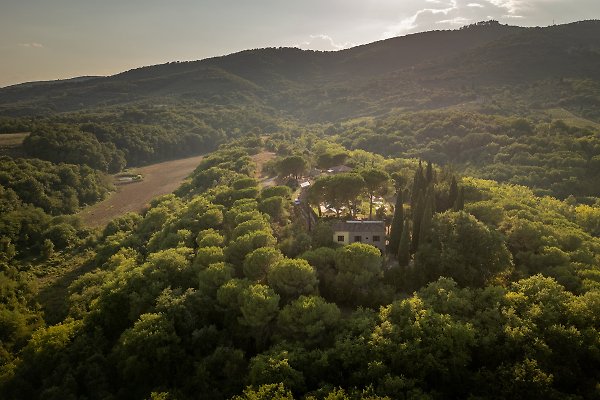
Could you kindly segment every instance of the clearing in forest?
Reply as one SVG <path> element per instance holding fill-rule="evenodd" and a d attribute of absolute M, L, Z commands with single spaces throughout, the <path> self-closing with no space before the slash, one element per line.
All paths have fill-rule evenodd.
<path fill-rule="evenodd" d="M 29 135 L 28 131 L 24 133 L 14 133 L 0 134 L 0 155 L 8 155 L 14 157 L 22 156 L 22 150 L 21 146 L 23 141 Z"/>
<path fill-rule="evenodd" d="M 128 212 L 138 212 L 143 210 L 154 197 L 171 193 L 178 188 L 185 178 L 196 168 L 203 156 L 194 157 L 169 161 L 136 168 L 130 172 L 144 176 L 142 180 L 125 184 L 116 185 L 117 190 L 104 200 L 82 210 L 79 214 L 85 225 L 93 227 L 100 227 L 104 226 L 113 219 Z"/>
<path fill-rule="evenodd" d="M 263 173 L 263 165 L 267 162 L 271 160 L 276 157 L 275 153 L 267 151 L 263 151 L 250 157 L 256 164 L 256 169 L 255 176 L 259 181 L 260 186 L 263 187 L 275 186 L 276 185 L 275 181 L 276 177 L 270 177 Z"/>

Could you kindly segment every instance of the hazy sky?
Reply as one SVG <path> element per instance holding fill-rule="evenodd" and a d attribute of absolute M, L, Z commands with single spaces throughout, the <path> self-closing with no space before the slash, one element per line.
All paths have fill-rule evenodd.
<path fill-rule="evenodd" d="M 414 32 L 437 29 L 450 29 L 483 20 L 496 19 L 503 23 L 527 26 L 543 26 L 580 20 L 600 18 L 600 0 L 286 0 L 0 0 L 0 86 L 28 81 L 58 79 L 84 75 L 107 75 L 140 66 L 179 60 L 195 60 L 251 48 L 279 46 L 292 46 L 322 50 L 334 50 Z"/>

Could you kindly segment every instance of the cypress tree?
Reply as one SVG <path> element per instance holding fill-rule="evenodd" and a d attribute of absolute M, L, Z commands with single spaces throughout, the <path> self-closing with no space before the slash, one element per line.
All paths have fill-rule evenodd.
<path fill-rule="evenodd" d="M 423 162 L 419 161 L 419 165 L 413 179 L 413 184 L 411 194 L 411 207 L 415 207 L 417 200 L 418 202 L 418 197 L 421 191 L 425 190 L 425 179 L 423 175 L 423 170 L 422 163 Z"/>
<path fill-rule="evenodd" d="M 423 212 L 420 223 L 419 236 L 419 244 L 425 243 L 429 238 L 429 232 L 432 225 L 433 211 L 431 197 L 432 199 L 432 191 L 429 191 L 428 194 Z"/>
<path fill-rule="evenodd" d="M 414 253 L 418 249 L 419 238 L 421 219 L 423 215 L 423 211 L 425 207 L 425 197 L 421 190 L 419 193 L 418 199 L 412 211 L 412 217 L 413 221 L 412 228 L 412 233 L 411 252 Z"/>
<path fill-rule="evenodd" d="M 397 198 L 396 200 L 394 214 L 390 230 L 389 253 L 393 255 L 397 254 L 398 250 L 398 247 L 403 230 L 404 211 L 403 202 L 403 197 L 402 190 L 399 190 L 397 194 Z"/>
<path fill-rule="evenodd" d="M 409 265 L 410 259 L 410 248 L 409 225 L 409 221 L 407 218 L 404 222 L 404 225 L 398 248 L 397 256 L 399 263 L 400 267 L 404 267 Z"/>
<path fill-rule="evenodd" d="M 448 201 L 446 209 L 449 209 L 453 207 L 455 203 L 458 196 L 458 188 L 456 180 L 457 179 L 453 176 L 450 184 L 449 191 Z"/>
<path fill-rule="evenodd" d="M 433 170 L 431 161 L 428 161 L 426 168 L 426 173 L 425 177 L 428 184 L 430 184 L 433 180 Z"/>
<path fill-rule="evenodd" d="M 464 209 L 464 187 L 461 187 L 459 191 L 455 202 L 453 208 L 454 211 L 460 211 Z"/>

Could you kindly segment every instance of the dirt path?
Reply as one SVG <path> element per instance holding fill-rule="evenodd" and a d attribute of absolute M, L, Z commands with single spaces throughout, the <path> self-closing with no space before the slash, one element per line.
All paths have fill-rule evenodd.
<path fill-rule="evenodd" d="M 252 160 L 256 163 L 256 171 L 255 176 L 259 181 L 260 186 L 263 187 L 275 186 L 276 185 L 275 181 L 276 177 L 268 177 L 263 174 L 263 165 L 268 161 L 276 157 L 276 153 L 265 151 L 264 151 L 252 156 Z"/>
<path fill-rule="evenodd" d="M 82 219 L 85 225 L 93 227 L 99 227 L 103 226 L 116 217 L 132 211 L 139 212 L 155 197 L 173 192 L 192 171 L 196 168 L 203 156 L 194 157 L 158 163 L 134 169 L 134 173 L 143 175 L 143 181 L 126 184 L 117 186 L 117 191 L 104 200 L 83 210 L 78 214 Z"/>

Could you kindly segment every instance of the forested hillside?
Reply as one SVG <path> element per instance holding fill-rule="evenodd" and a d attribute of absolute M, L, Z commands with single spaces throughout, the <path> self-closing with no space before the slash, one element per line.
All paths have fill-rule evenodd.
<path fill-rule="evenodd" d="M 543 28 L 520 28 L 487 21 L 452 31 L 435 31 L 395 38 L 336 52 L 318 52 L 287 48 L 257 49 L 206 60 L 144 67 L 112 76 L 24 84 L 0 89 L 0 397 L 10 399 L 532 399 L 600 399 L 600 21 L 589 21 Z M 204 154 L 197 168 L 174 193 L 153 199 L 140 213 L 123 214 L 98 230 L 86 227 L 74 214 L 113 191 L 112 176 L 127 168 Z M 363 240 L 364 233 L 338 231 L 340 221 L 376 220 L 383 231 Z"/>
<path fill-rule="evenodd" d="M 471 179 L 460 180 L 465 204 L 457 211 L 433 212 L 427 228 L 422 218 L 419 243 L 410 266 L 383 258 L 375 247 L 358 243 L 340 248 L 333 243 L 327 221 L 310 233 L 289 198 L 290 189 L 260 189 L 252 175 L 255 166 L 244 147 L 227 147 L 206 158 L 177 194 L 156 199 L 143 215 L 126 215 L 110 223 L 91 245 L 93 269 L 70 285 L 67 315 L 62 323 L 37 329 L 41 317 L 21 300 L 10 300 L 4 321 L 14 321 L 4 342 L 2 392 L 13 398 L 147 398 L 151 395 L 160 398 L 228 398 L 246 391 L 242 398 L 302 397 L 371 398 L 439 398 L 475 396 L 481 398 L 590 398 L 598 395 L 598 288 L 600 284 L 598 208 L 575 207 L 551 198 L 537 198 L 527 188 Z M 368 155 L 374 168 L 395 177 L 396 186 L 406 190 L 406 208 L 421 207 L 409 200 L 417 187 L 410 178 L 424 173 L 437 194 L 444 192 L 444 170 L 419 171 L 416 163 L 401 159 L 387 160 L 359 152 L 346 154 L 357 169 Z M 324 159 L 338 148 L 319 141 L 307 149 L 307 161 Z M 11 276 L 12 287 L 19 285 L 19 274 Z"/>

